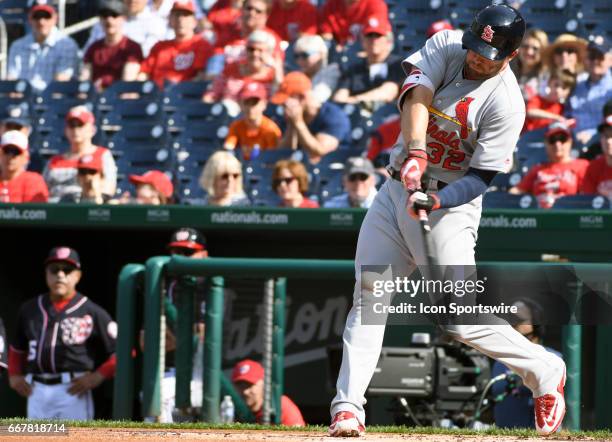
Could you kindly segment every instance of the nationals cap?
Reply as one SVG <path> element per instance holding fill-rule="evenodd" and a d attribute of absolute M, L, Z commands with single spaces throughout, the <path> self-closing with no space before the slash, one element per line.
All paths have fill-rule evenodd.
<path fill-rule="evenodd" d="M 129 181 L 134 184 L 148 184 L 150 185 L 167 198 L 171 197 L 173 193 L 173 184 L 165 173 L 155 170 L 151 170 L 142 175 L 129 175 Z"/>
<path fill-rule="evenodd" d="M 264 370 L 260 363 L 247 359 L 237 363 L 232 372 L 232 382 L 236 383 L 237 382 L 244 381 L 249 383 L 254 384 L 260 380 L 264 380 Z"/>
<path fill-rule="evenodd" d="M 545 133 L 545 138 L 547 138 L 555 134 L 560 133 L 564 133 L 570 136 L 571 138 L 571 131 L 569 127 L 565 124 L 561 122 L 555 122 L 548 126 L 548 127 Z"/>
<path fill-rule="evenodd" d="M 172 235 L 170 241 L 167 246 L 167 248 L 186 248 L 199 251 L 206 249 L 206 240 L 205 236 L 195 229 L 186 227 L 177 230 Z"/>
<path fill-rule="evenodd" d="M 176 0 L 173 5 L 171 9 L 171 12 L 178 11 L 184 11 L 189 12 L 193 14 L 195 14 L 195 7 L 192 1 L 190 0 Z"/>
<path fill-rule="evenodd" d="M 45 262 L 45 266 L 53 262 L 66 262 L 72 265 L 78 269 L 82 268 L 81 267 L 80 258 L 76 250 L 68 247 L 58 247 L 51 249 Z"/>
<path fill-rule="evenodd" d="M 250 81 L 245 83 L 240 92 L 239 96 L 240 100 L 245 100 L 251 98 L 257 98 L 261 100 L 267 99 L 267 91 L 264 85 L 258 82 L 254 81 Z"/>
<path fill-rule="evenodd" d="M 20 131 L 12 130 L 4 133 L 0 140 L 0 147 L 5 148 L 3 147 L 10 146 L 14 146 L 18 148 L 23 152 L 28 151 L 28 137 Z"/>
<path fill-rule="evenodd" d="M 374 175 L 375 172 L 374 167 L 369 159 L 360 157 L 351 157 L 346 162 L 344 171 L 345 175 L 349 176 L 356 173 L 361 173 L 365 174 L 369 176 Z"/>
<path fill-rule="evenodd" d="M 77 170 L 92 170 L 98 172 L 102 172 L 103 166 L 101 156 L 88 154 L 80 157 L 77 166 Z"/>
<path fill-rule="evenodd" d="M 439 20 L 430 24 L 430 25 L 427 30 L 427 38 L 431 37 L 437 33 L 443 30 L 452 30 L 454 29 L 452 25 L 449 21 L 445 20 Z"/>
<path fill-rule="evenodd" d="M 93 124 L 95 123 L 95 118 L 93 114 L 87 107 L 83 105 L 79 105 L 74 107 L 70 109 L 66 115 L 65 119 L 66 123 L 72 120 L 77 120 L 84 124 L 90 123 Z"/>
<path fill-rule="evenodd" d="M 365 25 L 362 30 L 362 35 L 375 34 L 382 35 L 386 35 L 392 32 L 392 28 L 390 23 L 386 17 L 370 17 Z"/>
<path fill-rule="evenodd" d="M 54 7 L 47 3 L 47 1 L 43 0 L 35 0 L 32 4 L 32 5 L 29 11 L 29 16 L 31 16 L 35 13 L 41 11 L 42 11 L 46 12 L 52 16 L 56 15 L 56 11 Z"/>

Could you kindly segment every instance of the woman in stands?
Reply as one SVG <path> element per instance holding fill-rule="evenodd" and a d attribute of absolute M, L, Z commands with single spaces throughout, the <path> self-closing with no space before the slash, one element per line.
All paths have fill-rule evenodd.
<path fill-rule="evenodd" d="M 200 186 L 206 191 L 207 195 L 204 200 L 203 204 L 213 206 L 243 206 L 251 204 L 243 190 L 243 179 L 242 166 L 235 156 L 228 152 L 224 151 L 216 151 L 208 160 L 205 165 L 199 180 Z"/>
<path fill-rule="evenodd" d="M 577 76 L 577 81 L 580 81 L 585 71 L 584 66 L 584 62 L 587 52 L 587 42 L 583 39 L 579 38 L 572 34 L 561 34 L 552 44 L 547 47 L 543 53 L 542 57 L 548 73 L 558 70 L 566 70 Z M 546 93 L 548 74 L 545 82 L 541 82 L 540 91 L 543 95 Z"/>
<path fill-rule="evenodd" d="M 548 45 L 548 37 L 545 31 L 533 28 L 527 31 L 521 44 L 518 57 L 514 58 L 510 64 L 511 68 L 517 79 L 526 102 L 538 94 L 542 80 L 546 67 L 543 62 L 542 53 Z"/>
<path fill-rule="evenodd" d="M 309 189 L 308 176 L 305 166 L 301 162 L 292 160 L 282 160 L 275 163 L 272 179 L 272 187 L 281 200 L 280 207 L 307 208 L 319 208 L 318 203 L 305 197 Z"/>

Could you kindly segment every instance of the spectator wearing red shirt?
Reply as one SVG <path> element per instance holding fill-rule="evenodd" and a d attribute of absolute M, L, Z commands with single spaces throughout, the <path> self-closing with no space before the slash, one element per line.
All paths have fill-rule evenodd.
<path fill-rule="evenodd" d="M 156 43 L 148 57 L 142 63 L 140 69 L 139 80 L 153 79 L 159 87 L 163 87 L 165 80 L 174 83 L 203 78 L 206 64 L 213 51 L 212 46 L 199 35 L 194 35 L 197 24 L 195 16 L 195 8 L 191 0 L 181 1 L 177 0 L 172 7 L 169 20 L 171 28 L 175 31 L 175 39 Z"/>
<path fill-rule="evenodd" d="M 600 142 L 603 153 L 591 161 L 585 175 L 581 192 L 587 194 L 599 194 L 607 197 L 612 203 L 612 115 L 609 115 L 599 127 Z"/>
<path fill-rule="evenodd" d="M 208 20 L 207 27 L 215 32 L 215 47 L 222 48 L 231 41 L 235 39 L 236 36 L 241 34 L 241 13 L 244 0 L 218 0 L 209 11 L 207 19 Z"/>
<path fill-rule="evenodd" d="M 26 170 L 29 161 L 28 140 L 27 136 L 21 132 L 14 130 L 4 132 L 0 140 L 0 202 L 5 203 L 16 203 L 47 202 L 48 196 L 48 191 L 47 186 L 42 176 L 35 172 L 31 172 Z"/>
<path fill-rule="evenodd" d="M 237 114 L 239 110 L 239 94 L 246 82 L 258 82 L 264 85 L 269 95 L 273 87 L 281 81 L 283 76 L 283 61 L 274 55 L 275 39 L 265 31 L 255 31 L 248 37 L 246 56 L 244 60 L 233 62 L 227 65 L 221 75 L 216 77 L 211 86 L 209 91 L 204 94 L 203 101 L 212 103 L 223 100 L 231 113 Z"/>
<path fill-rule="evenodd" d="M 272 185 L 273 189 L 281 199 L 280 206 L 284 207 L 303 208 L 318 208 L 319 204 L 305 196 L 308 192 L 309 185 L 308 180 L 308 174 L 305 167 L 301 162 L 293 160 L 280 160 L 275 164 L 272 177 Z"/>
<path fill-rule="evenodd" d="M 264 388 L 264 368 L 257 362 L 246 359 L 237 363 L 232 372 L 232 381 L 236 389 L 255 416 L 257 422 L 261 424 L 263 416 Z M 299 409 L 295 403 L 285 395 L 281 395 L 281 425 L 290 426 L 305 426 L 305 422 Z"/>
<path fill-rule="evenodd" d="M 530 169 L 518 185 L 508 191 L 515 194 L 530 193 L 536 197 L 541 208 L 550 208 L 559 197 L 577 194 L 582 187 L 582 183 L 589 163 L 583 159 L 572 159 L 570 154 L 572 145 L 571 129 L 563 123 L 557 122 L 551 125 L 545 135 L 545 143 L 549 162 L 537 165 Z"/>
<path fill-rule="evenodd" d="M 317 34 L 317 16 L 318 12 L 315 6 L 311 4 L 309 0 L 274 0 L 271 12 L 267 21 L 267 26 L 276 32 L 282 40 L 292 42 L 302 35 L 313 35 Z"/>
<path fill-rule="evenodd" d="M 525 132 L 545 127 L 556 121 L 564 122 L 566 124 L 571 125 L 571 121 L 566 119 L 563 115 L 564 111 L 564 104 L 570 95 L 576 84 L 576 79 L 575 75 L 568 71 L 559 70 L 552 73 L 548 81 L 548 92 L 547 96 L 537 95 L 527 101 L 526 107 L 527 115 L 524 130 Z"/>
<path fill-rule="evenodd" d="M 126 36 L 123 31 L 126 15 L 126 9 L 124 3 L 120 0 L 105 0 L 100 4 L 99 13 L 100 22 L 104 33 L 104 38 L 96 41 L 87 49 L 84 58 L 84 62 L 80 75 L 80 81 L 92 81 L 99 92 L 117 80 L 130 81 L 136 80 L 143 58 L 143 54 L 140 45 Z"/>
<path fill-rule="evenodd" d="M 388 154 L 396 143 L 401 130 L 400 123 L 400 115 L 393 115 L 386 119 L 370 137 L 368 143 L 367 158 L 373 162 L 379 163 L 376 160 L 379 155 L 384 154 Z M 385 170 L 383 164 L 383 170 Z"/>
<path fill-rule="evenodd" d="M 69 150 L 65 153 L 53 156 L 48 162 L 43 173 L 46 182 L 50 192 L 49 202 L 57 202 L 67 194 L 81 194 L 82 190 L 77 180 L 77 168 L 79 159 L 85 155 L 92 155 L 99 158 L 103 166 L 103 176 L 104 180 L 102 191 L 105 195 L 111 196 L 115 194 L 117 174 L 117 168 L 111 152 L 107 149 L 93 144 L 92 141 L 96 131 L 95 118 L 92 112 L 85 106 L 72 107 L 66 115 L 65 135 L 70 144 Z"/>
<path fill-rule="evenodd" d="M 338 45 L 343 46 L 348 42 L 357 40 L 360 36 L 362 27 L 367 23 L 370 18 L 375 18 L 381 21 L 388 21 L 388 9 L 384 0 L 327 0 L 323 7 L 320 17 L 320 33 L 327 41 L 333 38 Z"/>
<path fill-rule="evenodd" d="M 243 60 L 246 55 L 247 41 L 248 37 L 255 31 L 265 31 L 271 35 L 275 41 L 274 56 L 284 61 L 284 52 L 281 46 L 281 39 L 276 32 L 266 26 L 266 23 L 270 13 L 272 5 L 272 0 L 245 0 L 241 10 L 240 23 L 240 32 L 233 34 L 231 39 L 221 45 L 218 41 L 215 46 L 215 54 L 209 61 L 206 71 L 206 78 L 213 79 L 223 71 L 224 67 L 236 61 Z"/>

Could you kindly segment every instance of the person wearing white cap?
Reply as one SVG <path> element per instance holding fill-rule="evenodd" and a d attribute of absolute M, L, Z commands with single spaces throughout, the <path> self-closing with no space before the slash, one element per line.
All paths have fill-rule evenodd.
<path fill-rule="evenodd" d="M 29 161 L 28 140 L 27 136 L 20 131 L 12 130 L 4 133 L 0 140 L 0 202 L 5 203 L 14 203 L 47 202 L 48 198 L 48 191 L 47 186 L 43 178 L 40 174 L 26 170 Z"/>

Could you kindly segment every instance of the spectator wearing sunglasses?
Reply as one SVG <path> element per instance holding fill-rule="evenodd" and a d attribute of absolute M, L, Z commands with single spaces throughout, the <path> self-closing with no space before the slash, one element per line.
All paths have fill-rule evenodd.
<path fill-rule="evenodd" d="M 585 79 L 579 80 L 573 93 L 568 102 L 567 116 L 576 120 L 574 131 L 575 137 L 581 144 L 586 145 L 596 135 L 598 126 L 604 106 L 612 97 L 612 75 L 610 71 L 612 64 L 612 53 L 609 43 L 604 36 L 596 36 L 588 45 L 585 64 L 588 75 Z"/>
<path fill-rule="evenodd" d="M 517 56 L 510 61 L 510 66 L 516 77 L 526 102 L 537 95 L 541 92 L 540 84 L 542 83 L 546 69 L 543 57 L 543 53 L 549 42 L 548 35 L 542 30 L 533 28 L 526 31 Z"/>
<path fill-rule="evenodd" d="M 32 32 L 14 41 L 9 49 L 7 80 L 21 79 L 29 81 L 33 89 L 40 92 L 52 81 L 68 81 L 74 77 L 78 61 L 77 55 L 78 47 L 73 39 L 62 34 L 57 28 L 57 11 L 50 5 L 35 1 L 28 14 L 28 19 Z"/>
<path fill-rule="evenodd" d="M 586 57 L 587 41 L 572 34 L 561 34 L 556 38 L 554 42 L 545 48 L 542 55 L 548 73 L 552 72 L 558 69 L 566 70 L 576 75 L 580 81 L 580 76 L 584 71 L 584 62 Z M 541 83 L 541 91 L 545 91 L 547 86 L 547 79 Z"/>
<path fill-rule="evenodd" d="M 374 166 L 368 159 L 360 157 L 352 157 L 347 160 L 344 169 L 343 184 L 345 192 L 330 199 L 324 205 L 325 208 L 369 208 L 373 202 L 377 193 L 376 186 L 376 179 Z"/>
<path fill-rule="evenodd" d="M 102 191 L 104 181 L 102 176 L 103 168 L 101 157 L 89 154 L 79 158 L 77 166 L 77 181 L 81 189 L 81 194 L 66 194 L 60 200 L 61 203 L 74 203 L 97 204 L 103 204 L 109 202 L 110 196 L 104 194 Z"/>
<path fill-rule="evenodd" d="M 280 160 L 275 164 L 272 176 L 272 187 L 281 200 L 280 207 L 303 208 L 319 208 L 319 203 L 306 197 L 309 189 L 309 183 L 308 174 L 305 167 L 301 162 L 293 160 Z"/>
<path fill-rule="evenodd" d="M 29 160 L 29 152 L 28 139 L 26 135 L 18 131 L 12 130 L 4 133 L 0 139 L 0 202 L 5 203 L 16 203 L 47 202 L 48 196 L 48 191 L 47 186 L 43 178 L 40 174 L 26 170 Z"/>
<path fill-rule="evenodd" d="M 257 82 L 265 86 L 268 96 L 272 90 L 283 79 L 283 63 L 281 59 L 275 56 L 274 50 L 275 40 L 267 31 L 255 31 L 248 36 L 245 59 L 227 64 L 222 73 L 214 79 L 209 90 L 204 94 L 203 101 L 211 103 L 223 101 L 230 113 L 236 115 L 239 111 L 239 94 L 246 82 Z"/>
<path fill-rule="evenodd" d="M 392 102 L 396 99 L 399 91 L 399 86 L 405 78 L 401 65 L 401 57 L 391 54 L 394 40 L 391 25 L 387 19 L 370 18 L 363 28 L 362 35 L 362 44 L 366 57 L 348 65 L 339 82 L 338 88 L 333 97 L 335 102 L 355 104 L 366 110 L 372 112 L 382 105 Z"/>
<path fill-rule="evenodd" d="M 243 87 L 240 93 L 240 106 L 243 117 L 231 123 L 224 145 L 225 149 L 229 150 L 240 149 L 243 160 L 248 161 L 262 150 L 276 149 L 282 134 L 280 129 L 274 121 L 264 115 L 264 112 L 268 103 L 266 89 L 261 83 L 255 82 L 247 82 Z"/>
<path fill-rule="evenodd" d="M 325 40 L 329 40 L 333 39 L 340 48 L 350 42 L 355 41 L 359 38 L 362 29 L 372 17 L 381 21 L 388 20 L 388 8 L 384 0 L 326 0 L 320 15 L 320 33 Z"/>
<path fill-rule="evenodd" d="M 545 145 L 549 161 L 532 167 L 522 179 L 518 185 L 508 191 L 514 194 L 528 193 L 534 195 L 537 199 L 541 208 L 550 208 L 559 197 L 578 194 L 582 187 L 582 183 L 589 163 L 583 159 L 573 159 L 571 155 L 572 137 L 570 128 L 563 123 L 557 122 L 550 125 L 545 135 Z"/>
<path fill-rule="evenodd" d="M 248 39 L 251 34 L 256 31 L 264 31 L 270 35 L 274 40 L 273 47 L 273 54 L 274 58 L 284 61 L 284 51 L 281 45 L 282 40 L 276 33 L 266 25 L 272 5 L 272 0 L 245 0 L 242 6 L 240 16 L 240 32 L 232 34 L 230 39 L 226 41 L 217 41 L 215 45 L 215 54 L 210 60 L 207 67 L 206 73 L 207 79 L 213 79 L 217 76 L 222 73 L 224 68 L 233 63 L 244 59 L 248 48 Z"/>
<path fill-rule="evenodd" d="M 165 372 L 161 384 L 161 411 L 160 422 L 167 423 L 175 421 L 179 412 L 176 408 L 176 374 L 174 352 L 177 344 L 175 331 L 177 312 L 176 306 L 177 300 L 177 286 L 179 280 L 175 279 L 168 282 L 167 295 L 164 305 L 167 321 L 165 345 L 166 354 L 165 359 Z M 179 229 L 172 233 L 167 249 L 170 255 L 187 257 L 193 259 L 203 259 L 208 257 L 208 250 L 205 236 L 196 229 L 184 227 Z M 195 300 L 194 323 L 194 346 L 199 349 L 198 345 L 203 344 L 204 336 L 205 303 L 206 295 L 206 279 L 198 276 L 195 280 L 194 296 Z M 191 407 L 201 407 L 202 399 L 202 373 L 194 374 L 191 383 Z M 194 358 L 202 355 L 195 354 Z"/>
<path fill-rule="evenodd" d="M 155 81 L 159 87 L 163 88 L 165 82 L 174 83 L 185 81 L 203 79 L 205 69 L 208 59 L 212 56 L 213 48 L 202 36 L 194 34 L 197 24 L 195 16 L 195 9 L 192 0 L 176 0 L 172 8 L 169 20 L 170 26 L 174 30 L 175 38 L 171 40 L 167 40 L 156 43 L 147 57 L 141 64 L 138 79 L 143 81 L 149 79 Z"/>
<path fill-rule="evenodd" d="M 328 63 L 328 48 L 323 38 L 318 35 L 304 35 L 297 40 L 294 45 L 294 59 L 300 71 L 310 78 L 312 85 L 312 93 L 317 100 L 322 103 L 330 99 L 331 95 L 335 91 L 341 75 L 340 69 L 337 63 Z"/>
<path fill-rule="evenodd" d="M 102 28 L 104 32 L 104 37 L 94 42 L 85 52 L 80 77 L 80 81 L 92 81 L 98 91 L 102 91 L 116 81 L 135 81 L 140 70 L 140 64 L 144 58 L 140 45 L 124 34 L 124 26 L 127 12 L 124 2 L 120 0 L 103 0 L 99 5 L 99 10 L 98 14 Z"/>
<path fill-rule="evenodd" d="M 27 417 L 31 419 L 52 419 L 91 420 L 94 416 L 94 407 L 91 390 L 114 376 L 116 366 L 115 349 L 117 334 L 117 325 L 106 311 L 76 289 L 82 275 L 81 261 L 77 251 L 68 247 L 57 247 L 51 250 L 45 262 L 45 275 L 48 291 L 22 304 L 17 315 L 15 339 L 10 343 L 8 368 L 10 387 L 27 400 Z"/>
<path fill-rule="evenodd" d="M 201 203 L 205 205 L 216 206 L 242 206 L 251 205 L 243 189 L 243 180 L 242 165 L 233 154 L 225 151 L 217 151 L 209 158 L 204 167 L 199 182 L 201 187 L 206 191 L 207 195 Z"/>
<path fill-rule="evenodd" d="M 50 193 L 49 202 L 57 202 L 67 194 L 81 195 L 81 188 L 77 181 L 77 167 L 79 159 L 85 155 L 93 155 L 100 158 L 103 166 L 103 175 L 104 181 L 102 191 L 105 195 L 114 196 L 116 186 L 117 168 L 111 152 L 106 148 L 95 145 L 92 141 L 96 131 L 94 114 L 85 106 L 81 105 L 70 109 L 66 116 L 65 135 L 69 142 L 70 146 L 68 151 L 51 157 L 47 163 L 43 174 Z"/>
<path fill-rule="evenodd" d="M 308 0 L 274 0 L 270 14 L 267 20 L 267 26 L 273 30 L 279 35 L 281 39 L 287 42 L 293 42 L 299 37 L 303 35 L 313 35 L 317 34 L 317 16 L 318 12 L 315 6 Z"/>

